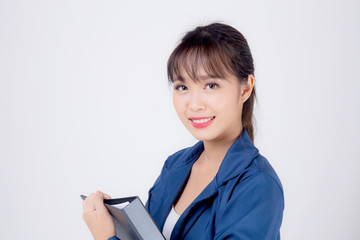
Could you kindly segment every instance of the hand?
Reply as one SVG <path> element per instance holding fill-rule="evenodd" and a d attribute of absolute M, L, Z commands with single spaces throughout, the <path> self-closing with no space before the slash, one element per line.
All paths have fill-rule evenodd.
<path fill-rule="evenodd" d="M 111 197 L 99 191 L 98 190 L 95 194 L 93 193 L 88 196 L 83 202 L 83 209 L 84 211 L 82 216 L 88 227 L 93 236 L 94 240 L 106 240 L 111 237 L 116 235 L 115 226 L 111 216 L 108 211 L 103 202 L 104 199 L 109 199 Z"/>

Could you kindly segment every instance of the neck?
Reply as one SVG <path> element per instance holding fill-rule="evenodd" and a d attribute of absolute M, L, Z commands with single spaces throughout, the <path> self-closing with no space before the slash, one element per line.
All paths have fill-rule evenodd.
<path fill-rule="evenodd" d="M 237 138 L 241 135 L 242 131 L 239 132 L 241 133 L 235 133 L 233 136 L 216 141 L 204 141 L 204 150 L 202 154 L 202 162 L 208 164 L 220 166 L 220 165 L 231 145 L 235 142 Z"/>

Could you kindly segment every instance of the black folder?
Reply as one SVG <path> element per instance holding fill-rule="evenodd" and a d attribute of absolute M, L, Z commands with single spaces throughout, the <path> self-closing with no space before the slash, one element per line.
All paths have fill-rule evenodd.
<path fill-rule="evenodd" d="M 109 212 L 113 219 L 116 229 L 116 235 L 119 239 L 124 240 L 165 240 L 164 236 L 162 235 L 157 226 L 148 212 L 141 201 L 137 196 L 133 196 L 135 197 L 131 197 L 112 199 L 104 199 L 104 203 Z M 129 202 L 126 206 L 121 209 L 113 206 L 114 205 L 122 204 Z M 81 194 L 81 197 L 83 200 L 87 197 Z"/>

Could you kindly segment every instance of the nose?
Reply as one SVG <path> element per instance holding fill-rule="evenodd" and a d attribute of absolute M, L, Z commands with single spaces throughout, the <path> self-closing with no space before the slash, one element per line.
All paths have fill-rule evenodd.
<path fill-rule="evenodd" d="M 205 106 L 204 97 L 202 93 L 202 92 L 197 89 L 193 89 L 193 91 L 191 91 L 189 102 L 189 106 L 190 110 L 195 112 L 203 110 L 205 110 L 206 107 Z"/>

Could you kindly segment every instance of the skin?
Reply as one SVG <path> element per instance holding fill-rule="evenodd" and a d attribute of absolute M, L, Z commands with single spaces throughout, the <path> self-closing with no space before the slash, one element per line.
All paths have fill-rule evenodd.
<path fill-rule="evenodd" d="M 105 206 L 103 202 L 104 199 L 109 199 L 111 197 L 99 191 L 96 192 L 89 195 L 83 202 L 83 218 L 93 236 L 94 240 L 105 240 L 115 235 L 116 231 L 115 230 L 115 226 L 111 216 Z"/>
<path fill-rule="evenodd" d="M 182 74 L 184 82 L 177 79 L 174 82 L 173 103 L 179 117 L 185 126 L 195 138 L 204 142 L 204 150 L 198 159 L 193 165 L 188 181 L 181 195 L 174 206 L 176 212 L 181 215 L 185 210 L 214 178 L 226 153 L 232 144 L 239 136 L 243 128 L 241 120 L 242 110 L 244 102 L 250 97 L 254 84 L 254 77 L 250 74 L 245 84 L 240 84 L 236 76 L 229 74 L 223 79 L 210 78 L 201 68 L 200 73 L 199 81 L 193 81 L 183 70 Z M 192 117 L 215 117 L 211 125 L 204 128 L 195 128 L 192 124 Z"/>
<path fill-rule="evenodd" d="M 193 136 L 204 143 L 204 150 L 193 166 L 187 183 L 181 195 L 174 206 L 177 213 L 182 214 L 185 210 L 214 178 L 226 153 L 232 144 L 238 137 L 241 133 L 242 129 L 241 115 L 244 102 L 250 97 L 254 84 L 254 77 L 250 74 L 245 84 L 240 84 L 237 78 L 233 75 L 229 74 L 223 79 L 217 79 L 211 78 L 200 68 L 200 80 L 195 82 L 184 72 L 182 72 L 184 82 L 177 79 L 174 80 L 173 102 L 176 112 L 183 123 Z M 94 240 L 106 240 L 116 234 L 114 223 L 108 211 L 103 203 L 103 199 L 109 199 L 109 196 L 99 191 L 89 195 L 87 199 L 83 201 L 83 218 L 87 225 L 93 236 Z M 199 129 L 194 127 L 189 118 L 196 117 L 212 117 L 215 116 L 212 124 L 207 127 Z"/>

